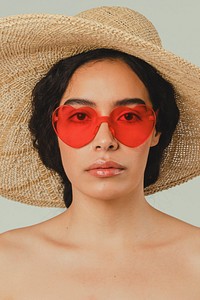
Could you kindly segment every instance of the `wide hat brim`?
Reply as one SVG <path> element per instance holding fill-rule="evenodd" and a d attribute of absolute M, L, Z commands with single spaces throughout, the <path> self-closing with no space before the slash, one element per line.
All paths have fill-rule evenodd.
<path fill-rule="evenodd" d="M 0 194 L 8 198 L 32 205 L 54 207 L 63 207 L 63 187 L 57 174 L 44 166 L 40 160 L 36 151 L 33 147 L 28 127 L 31 111 L 31 93 L 35 85 L 54 64 L 61 59 L 92 49 L 103 48 L 115 49 L 131 54 L 144 60 L 156 68 L 163 77 L 173 84 L 176 94 L 177 103 L 180 110 L 180 121 L 174 134 L 172 141 L 165 152 L 158 181 L 154 184 L 145 189 L 145 194 L 151 194 L 182 183 L 200 174 L 200 123 L 199 119 L 200 107 L 200 69 L 183 59 L 163 49 L 156 31 L 152 24 L 141 15 L 129 9 L 118 7 L 100 7 L 72 17 L 57 15 L 26 15 L 4 18 L 0 20 L 0 97 L 1 104 L 0 113 Z"/>

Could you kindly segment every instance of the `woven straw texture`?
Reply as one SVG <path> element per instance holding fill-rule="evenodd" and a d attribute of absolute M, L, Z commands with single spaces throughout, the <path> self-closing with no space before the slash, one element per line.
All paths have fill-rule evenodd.
<path fill-rule="evenodd" d="M 162 48 L 160 39 L 154 27 L 144 16 L 128 8 L 116 7 L 101 7 L 89 10 L 73 17 L 58 15 L 26 15 L 4 18 L 0 19 L 0 99 L 1 103 L 0 114 L 0 194 L 8 198 L 32 205 L 53 207 L 63 207 L 63 188 L 57 175 L 44 167 L 32 145 L 30 134 L 28 130 L 28 121 L 30 117 L 31 105 L 31 92 L 34 86 L 53 64 L 62 58 L 70 56 L 87 50 L 99 48 L 113 48 L 137 56 L 155 67 L 163 77 L 170 81 L 175 87 L 178 105 L 181 113 L 180 121 L 171 143 L 165 152 L 165 156 L 161 166 L 161 172 L 159 180 L 145 190 L 145 194 L 151 194 L 184 182 L 200 174 L 200 69 Z"/>

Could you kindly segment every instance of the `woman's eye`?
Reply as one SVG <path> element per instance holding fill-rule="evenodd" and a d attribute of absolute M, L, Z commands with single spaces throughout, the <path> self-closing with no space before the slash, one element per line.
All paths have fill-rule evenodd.
<path fill-rule="evenodd" d="M 77 121 L 85 121 L 89 119 L 88 115 L 85 113 L 79 112 L 75 114 L 70 117 L 71 120 L 76 122 Z"/>
<path fill-rule="evenodd" d="M 76 117 L 77 117 L 78 120 L 83 120 L 87 117 L 86 114 L 82 113 L 77 113 Z"/>
<path fill-rule="evenodd" d="M 140 117 L 136 114 L 132 112 L 128 112 L 126 113 L 121 116 L 120 116 L 119 120 L 124 121 L 135 121 L 140 120 Z"/>

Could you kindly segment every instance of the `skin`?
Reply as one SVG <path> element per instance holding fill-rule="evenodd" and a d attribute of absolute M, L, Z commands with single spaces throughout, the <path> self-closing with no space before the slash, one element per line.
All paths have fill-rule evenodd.
<path fill-rule="evenodd" d="M 140 299 L 144 300 L 169 299 L 200 299 L 200 248 L 199 229 L 160 212 L 150 206 L 144 198 L 143 185 L 143 176 L 149 149 L 158 143 L 160 134 L 153 131 L 151 136 L 141 145 L 136 148 L 130 148 L 118 142 L 111 134 L 107 124 L 103 123 L 94 139 L 86 146 L 76 149 L 66 145 L 59 139 L 59 144 L 64 168 L 72 183 L 73 191 L 73 203 L 67 211 L 52 219 L 37 225 L 11 231 L 2 235 L 0 239 L 0 299 L 49 299 L 85 299 L 89 300 L 110 299 Z M 125 63 L 118 61 L 104 60 L 104 61 L 89 63 L 79 68 L 74 74 L 69 85 L 62 98 L 61 104 L 72 98 L 86 99 L 92 101 L 101 115 L 109 115 L 116 101 L 126 98 L 142 98 L 147 105 L 151 105 L 148 93 L 145 87 L 136 75 Z M 124 172 L 108 178 L 99 178 L 88 173 L 86 169 L 98 159 L 112 160 L 125 166 Z"/>

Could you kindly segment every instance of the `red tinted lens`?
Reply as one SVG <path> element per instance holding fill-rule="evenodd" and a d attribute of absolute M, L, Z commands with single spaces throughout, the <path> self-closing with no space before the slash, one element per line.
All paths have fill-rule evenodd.
<path fill-rule="evenodd" d="M 129 147 L 136 147 L 142 144 L 150 135 L 155 125 L 156 117 L 153 109 L 144 105 L 138 105 L 133 108 L 125 107 L 118 107 L 112 111 L 109 117 L 103 116 L 99 116 L 95 110 L 89 107 L 82 107 L 77 109 L 68 105 L 64 105 L 57 108 L 54 112 L 52 117 L 52 121 L 55 132 L 62 141 L 71 147 L 78 148 L 85 146 L 93 140 L 101 123 L 108 122 L 110 130 L 116 139 L 123 144 Z"/>
<path fill-rule="evenodd" d="M 129 147 L 136 147 L 140 145 L 145 142 L 151 134 L 153 129 L 155 125 L 156 117 L 154 112 L 152 108 L 148 107 L 145 105 L 138 105 L 133 108 L 125 107 L 119 107 L 113 110 L 110 116 L 110 126 L 114 129 L 114 133 L 117 140 Z"/>
<path fill-rule="evenodd" d="M 82 147 L 87 144 L 93 139 L 95 135 L 94 130 L 96 128 L 97 118 L 97 114 L 95 110 L 89 107 L 82 107 L 77 109 L 68 105 L 64 105 L 57 108 L 54 112 L 52 116 L 52 121 L 54 129 L 57 135 L 63 142 L 72 147 L 77 148 Z"/>

